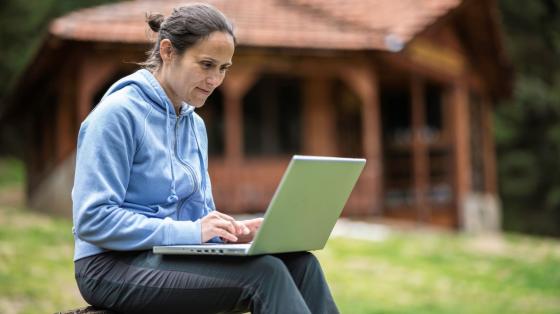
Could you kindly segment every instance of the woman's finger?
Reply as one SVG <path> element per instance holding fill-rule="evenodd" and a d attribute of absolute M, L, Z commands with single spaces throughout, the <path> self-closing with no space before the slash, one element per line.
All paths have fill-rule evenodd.
<path fill-rule="evenodd" d="M 214 222 L 214 225 L 219 227 L 223 229 L 225 229 L 229 232 L 233 234 L 238 234 L 237 229 L 235 225 L 232 221 L 228 221 L 221 218 L 216 218 Z"/>
<path fill-rule="evenodd" d="M 251 232 L 250 227 L 249 229 L 246 225 L 241 222 L 237 221 L 235 221 L 236 224 L 239 230 L 239 234 L 247 235 L 248 234 Z"/>
<path fill-rule="evenodd" d="M 216 227 L 214 230 L 215 236 L 218 236 L 231 242 L 237 242 L 238 238 L 233 234 L 227 231 L 226 229 L 220 228 L 216 226 Z"/>
<path fill-rule="evenodd" d="M 259 228 L 262 223 L 263 219 L 264 218 L 257 218 L 253 219 L 247 220 L 242 221 L 243 224 L 251 230 L 253 231 Z"/>
<path fill-rule="evenodd" d="M 219 217 L 232 223 L 236 230 L 235 232 L 238 234 L 246 234 L 250 233 L 250 229 L 248 228 L 243 224 L 238 221 L 237 221 L 232 217 L 226 214 L 220 212 L 214 211 L 215 212 L 216 212 Z"/>
<path fill-rule="evenodd" d="M 232 217 L 228 215 L 218 211 L 213 211 L 213 213 L 214 213 L 219 217 L 226 220 L 230 221 L 234 221 L 236 220 Z"/>

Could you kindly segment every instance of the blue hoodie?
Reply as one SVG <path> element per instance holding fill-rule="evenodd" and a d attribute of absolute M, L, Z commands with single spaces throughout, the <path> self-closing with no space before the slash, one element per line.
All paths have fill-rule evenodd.
<path fill-rule="evenodd" d="M 83 122 L 79 131 L 75 177 L 72 193 L 75 246 L 74 260 L 93 255 L 109 250 L 146 250 L 155 245 L 165 245 L 201 243 L 201 230 L 200 219 L 215 209 L 208 172 L 207 137 L 203 121 L 194 111 L 194 107 L 184 103 L 178 117 L 171 102 L 154 76 L 148 70 L 140 70 L 114 83 L 96 107 Z"/>

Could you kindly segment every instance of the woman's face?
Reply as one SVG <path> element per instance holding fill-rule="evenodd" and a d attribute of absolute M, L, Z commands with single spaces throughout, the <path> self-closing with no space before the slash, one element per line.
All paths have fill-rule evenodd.
<path fill-rule="evenodd" d="M 163 66 L 160 71 L 156 76 L 176 108 L 180 107 L 181 103 L 185 102 L 197 108 L 203 106 L 207 98 L 223 81 L 227 70 L 232 64 L 231 60 L 234 52 L 234 40 L 230 34 L 222 32 L 213 32 L 206 38 L 189 48 L 181 56 L 175 53 L 171 53 L 167 55 L 162 51 Z M 162 47 L 165 48 L 162 41 Z"/>

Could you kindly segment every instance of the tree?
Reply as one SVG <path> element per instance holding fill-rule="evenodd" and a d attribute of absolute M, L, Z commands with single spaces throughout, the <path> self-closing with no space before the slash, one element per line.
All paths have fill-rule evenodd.
<path fill-rule="evenodd" d="M 498 108 L 495 116 L 500 190 L 504 211 L 504 225 L 506 229 L 524 232 L 560 236 L 560 0 L 538 0 L 521 2 L 513 0 L 501 0 L 499 4 L 501 9 L 509 53 L 516 69 L 516 81 L 512 98 L 503 102 Z"/>
<path fill-rule="evenodd" d="M 48 30 L 48 24 L 56 17 L 77 9 L 116 1 L 114 0 L 83 0 L 79 1 L 67 0 L 2 0 L 0 4 L 0 80 L 0 113 L 4 107 L 7 97 L 13 89 L 24 69 L 31 62 Z M 12 154 L 19 155 L 19 146 L 13 129 L 7 129 L 0 126 L 0 154 Z"/>

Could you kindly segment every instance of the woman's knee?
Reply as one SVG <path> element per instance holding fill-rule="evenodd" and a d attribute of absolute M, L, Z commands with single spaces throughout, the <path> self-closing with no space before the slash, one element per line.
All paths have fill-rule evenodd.
<path fill-rule="evenodd" d="M 282 282 L 288 283 L 291 279 L 290 271 L 288 269 L 281 259 L 270 255 L 263 255 L 255 259 L 251 264 L 249 268 L 252 274 L 253 282 L 260 286 L 264 284 L 265 286 L 271 283 L 282 284 Z"/>
<path fill-rule="evenodd" d="M 295 253 L 287 253 L 281 257 L 284 261 L 284 262 L 290 270 L 305 269 L 317 270 L 321 268 L 319 261 L 313 253 L 307 252 L 299 252 Z"/>
<path fill-rule="evenodd" d="M 253 261 L 250 266 L 251 271 L 256 274 L 260 277 L 269 278 L 274 277 L 274 278 L 286 276 L 290 276 L 287 268 L 285 264 L 279 258 L 269 255 L 260 256 Z"/>
<path fill-rule="evenodd" d="M 310 252 L 301 252 L 300 254 L 299 252 L 299 257 L 302 261 L 303 263 L 307 265 L 318 266 L 319 264 L 319 262 L 315 255 Z"/>

